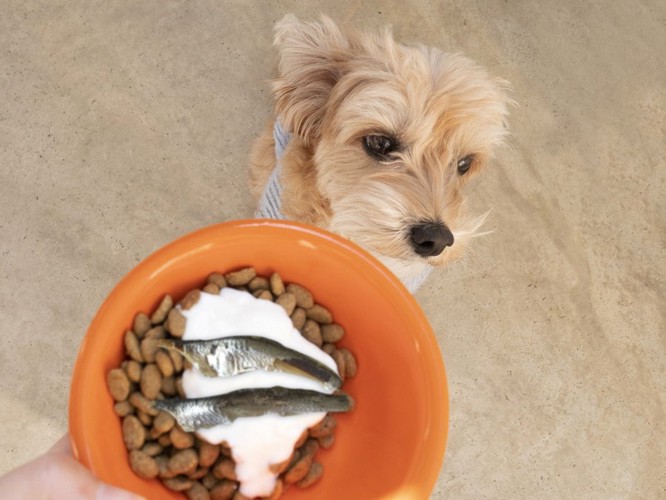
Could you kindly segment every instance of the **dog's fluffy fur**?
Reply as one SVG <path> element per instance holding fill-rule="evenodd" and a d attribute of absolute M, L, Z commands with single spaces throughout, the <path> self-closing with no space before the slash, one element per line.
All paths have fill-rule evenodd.
<path fill-rule="evenodd" d="M 429 266 L 440 266 L 458 256 L 468 240 L 478 229 L 484 217 L 472 218 L 464 214 L 462 188 L 475 173 L 481 170 L 506 135 L 507 83 L 491 77 L 480 67 L 465 57 L 422 46 L 410 47 L 396 43 L 388 30 L 381 35 L 343 34 L 330 19 L 323 17 L 320 22 L 302 22 L 293 16 L 287 16 L 276 25 L 275 44 L 279 51 L 279 76 L 273 83 L 277 118 L 292 135 L 281 162 L 282 210 L 286 218 L 319 226 L 347 237 L 380 258 L 401 279 L 409 281 Z M 455 239 L 455 243 L 436 256 L 424 257 L 417 254 L 409 240 L 410 228 L 422 221 L 440 221 L 449 228 Z M 259 198 L 276 163 L 272 122 L 254 144 L 250 162 L 250 184 L 254 195 Z M 362 140 L 368 135 L 384 135 L 396 138 L 400 145 L 388 161 L 379 161 L 367 152 Z M 459 159 L 470 156 L 473 160 L 470 170 L 464 176 L 457 173 Z"/>

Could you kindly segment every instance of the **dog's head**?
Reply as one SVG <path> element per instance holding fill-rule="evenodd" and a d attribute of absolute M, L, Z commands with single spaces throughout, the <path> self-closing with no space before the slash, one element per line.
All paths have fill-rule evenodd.
<path fill-rule="evenodd" d="M 440 265 L 457 256 L 464 243 L 478 228 L 481 220 L 464 216 L 462 188 L 490 160 L 493 150 L 506 136 L 505 120 L 507 113 L 506 82 L 491 77 L 479 66 L 461 55 L 443 53 L 433 48 L 404 46 L 396 43 L 388 31 L 379 36 L 343 34 L 329 18 L 322 18 L 321 22 L 306 23 L 288 15 L 277 24 L 275 41 L 280 53 L 280 76 L 274 83 L 278 116 L 287 129 L 301 138 L 312 149 L 318 188 L 330 204 L 332 215 L 329 229 L 341 233 L 376 253 L 407 265 L 414 262 Z"/>

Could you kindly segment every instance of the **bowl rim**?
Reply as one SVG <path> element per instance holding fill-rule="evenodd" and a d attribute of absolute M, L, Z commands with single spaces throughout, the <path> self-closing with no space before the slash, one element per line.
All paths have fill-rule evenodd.
<path fill-rule="evenodd" d="M 432 439 L 429 443 L 430 466 L 408 471 L 410 477 L 418 477 L 419 486 L 431 493 L 441 470 L 448 438 L 449 416 L 449 399 L 447 378 L 442 353 L 431 326 L 415 298 L 386 266 L 368 252 L 346 238 L 317 227 L 293 221 L 266 219 L 240 219 L 210 225 L 185 234 L 160 247 L 138 263 L 115 284 L 98 309 L 86 331 L 78 351 L 72 374 L 68 406 L 68 423 L 70 439 L 75 458 L 93 472 L 97 473 L 90 453 L 86 446 L 87 440 L 84 426 L 75 424 L 84 420 L 85 404 L 81 395 L 85 393 L 86 379 L 84 375 L 90 367 L 91 359 L 85 354 L 95 346 L 95 338 L 90 333 L 98 329 L 105 312 L 134 280 L 152 267 L 152 275 L 174 257 L 167 257 L 172 254 L 174 249 L 218 232 L 248 228 L 282 228 L 306 234 L 311 237 L 325 240 L 341 248 L 374 269 L 401 298 L 427 334 L 420 339 L 425 345 L 424 355 L 429 357 L 435 374 L 428 392 L 443 400 L 441 420 L 429 422 L 433 429 Z"/>

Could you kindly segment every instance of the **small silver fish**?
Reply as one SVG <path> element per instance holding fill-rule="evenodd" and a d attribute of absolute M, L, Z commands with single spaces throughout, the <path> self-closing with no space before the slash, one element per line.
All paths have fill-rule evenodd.
<path fill-rule="evenodd" d="M 274 414 L 285 416 L 318 412 L 342 412 L 350 410 L 354 401 L 347 395 L 342 393 L 331 395 L 309 390 L 290 389 L 279 387 L 258 389 L 244 389 L 213 397 L 188 399 L 173 398 L 153 401 L 154 408 L 165 411 L 172 415 L 186 433 L 215 426 L 229 424 L 238 418 Z"/>
<path fill-rule="evenodd" d="M 228 377 L 255 370 L 278 371 L 296 374 L 318 380 L 326 389 L 333 390 L 339 388 L 342 382 L 337 373 L 325 365 L 297 351 L 288 348 L 279 343 L 263 337 L 255 336 L 234 336 L 210 340 L 199 340 L 187 341 L 167 339 L 161 339 L 156 343 L 160 347 L 178 351 L 198 369 L 203 375 L 210 377 Z"/>

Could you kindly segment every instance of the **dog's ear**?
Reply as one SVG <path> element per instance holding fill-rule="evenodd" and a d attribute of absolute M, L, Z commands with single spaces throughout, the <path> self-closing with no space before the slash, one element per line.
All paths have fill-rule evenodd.
<path fill-rule="evenodd" d="M 320 22 L 302 22 L 292 15 L 288 15 L 276 24 L 274 43 L 279 49 L 279 77 L 272 85 L 276 100 L 276 109 L 279 118 L 286 129 L 298 135 L 308 144 L 318 137 L 327 102 L 332 89 L 341 76 L 344 63 L 349 57 L 349 40 L 337 27 L 330 18 L 323 16 Z"/>

